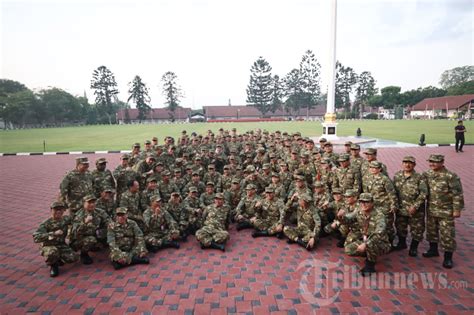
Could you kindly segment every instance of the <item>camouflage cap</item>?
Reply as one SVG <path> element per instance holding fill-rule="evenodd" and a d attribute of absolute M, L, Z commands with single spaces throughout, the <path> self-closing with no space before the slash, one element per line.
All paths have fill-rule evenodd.
<path fill-rule="evenodd" d="M 257 151 L 259 153 L 264 153 L 265 151 L 265 149 L 263 148 L 258 148 Z"/>
<path fill-rule="evenodd" d="M 352 141 L 346 141 L 344 145 L 345 146 L 351 146 L 353 144 Z"/>
<path fill-rule="evenodd" d="M 368 193 L 361 193 L 359 197 L 359 201 L 373 202 L 373 198 L 372 194 Z"/>
<path fill-rule="evenodd" d="M 332 189 L 332 194 L 342 194 L 343 192 L 341 188 L 337 187 Z"/>
<path fill-rule="evenodd" d="M 444 155 L 435 154 L 431 154 L 428 160 L 426 161 L 433 162 L 443 162 L 444 160 Z"/>
<path fill-rule="evenodd" d="M 162 198 L 158 195 L 154 195 L 150 198 L 150 202 L 158 202 L 162 201 Z"/>
<path fill-rule="evenodd" d="M 192 170 L 192 166 L 190 165 L 188 165 L 184 168 L 187 170 Z"/>
<path fill-rule="evenodd" d="M 214 199 L 224 199 L 224 195 L 221 193 L 216 193 Z"/>
<path fill-rule="evenodd" d="M 131 157 L 127 154 L 124 154 L 121 156 L 121 160 L 127 160 Z"/>
<path fill-rule="evenodd" d="M 191 186 L 189 189 L 189 191 L 193 193 L 194 192 L 198 192 L 198 190 L 195 186 Z"/>
<path fill-rule="evenodd" d="M 274 193 L 274 189 L 271 187 L 266 187 L 265 189 L 265 193 Z"/>
<path fill-rule="evenodd" d="M 339 162 L 348 161 L 350 160 L 350 158 L 349 154 L 345 153 L 341 153 L 343 154 L 340 154 L 338 160 Z"/>
<path fill-rule="evenodd" d="M 269 156 L 269 158 L 276 158 L 276 155 L 274 153 L 270 153 Z"/>
<path fill-rule="evenodd" d="M 214 186 L 216 185 L 212 182 L 210 181 L 206 183 L 206 186 Z"/>
<path fill-rule="evenodd" d="M 68 207 L 62 202 L 58 201 L 57 201 L 55 201 L 51 203 L 50 208 L 53 209 L 64 209 Z"/>
<path fill-rule="evenodd" d="M 312 198 L 311 195 L 307 194 L 303 194 L 300 196 L 300 200 L 301 199 L 307 202 L 311 202 Z"/>
<path fill-rule="evenodd" d="M 255 167 L 252 165 L 248 165 L 245 170 L 247 172 L 255 172 Z"/>
<path fill-rule="evenodd" d="M 199 176 L 199 172 L 195 171 L 193 171 L 192 174 L 192 176 Z"/>
<path fill-rule="evenodd" d="M 352 144 L 351 146 L 351 150 L 360 150 L 360 145 L 358 144 Z"/>
<path fill-rule="evenodd" d="M 237 179 L 233 179 L 232 182 L 232 184 L 240 184 L 240 181 Z"/>
<path fill-rule="evenodd" d="M 150 140 L 146 140 L 145 143 L 145 145 L 150 145 L 151 143 L 151 141 Z"/>
<path fill-rule="evenodd" d="M 416 163 L 416 159 L 412 156 L 405 156 L 402 161 L 403 162 L 405 162 Z"/>
<path fill-rule="evenodd" d="M 381 168 L 382 166 L 382 164 L 378 161 L 372 161 L 369 163 L 369 167 L 372 168 Z"/>
<path fill-rule="evenodd" d="M 327 142 L 327 139 L 323 137 L 319 139 L 319 142 Z"/>
<path fill-rule="evenodd" d="M 177 173 L 181 173 L 181 169 L 178 168 L 174 170 L 175 175 Z"/>
<path fill-rule="evenodd" d="M 155 182 L 157 182 L 157 178 L 152 176 L 153 177 L 150 177 L 146 179 L 146 183 Z"/>
<path fill-rule="evenodd" d="M 364 154 L 369 155 L 376 155 L 377 153 L 377 149 L 375 148 L 367 148 L 365 152 L 364 153 Z"/>
<path fill-rule="evenodd" d="M 171 173 L 169 171 L 165 171 L 161 174 L 164 176 L 171 176 Z"/>
<path fill-rule="evenodd" d="M 114 193 L 115 191 L 115 189 L 109 186 L 104 188 L 102 188 L 104 189 L 101 191 L 106 192 Z"/>
<path fill-rule="evenodd" d="M 97 159 L 95 163 L 96 163 L 96 165 L 100 164 L 107 163 L 107 162 L 106 158 L 100 158 L 98 159 Z"/>
<path fill-rule="evenodd" d="M 177 158 L 176 161 L 177 164 L 182 163 L 183 163 L 183 159 L 181 158 Z"/>
<path fill-rule="evenodd" d="M 120 207 L 116 208 L 115 212 L 117 213 L 115 214 L 127 214 L 128 211 L 126 207 Z"/>
<path fill-rule="evenodd" d="M 177 192 L 173 192 L 172 191 L 171 196 L 179 196 L 181 195 Z"/>
<path fill-rule="evenodd" d="M 328 146 L 332 146 L 334 145 L 330 142 L 326 142 L 324 145 L 324 147 Z"/>
<path fill-rule="evenodd" d="M 149 152 L 146 156 L 147 159 L 151 159 L 156 160 L 155 155 L 154 155 L 150 153 Z"/>
<path fill-rule="evenodd" d="M 265 163 L 262 165 L 262 169 L 269 169 L 270 168 L 270 164 L 269 163 Z"/>
<path fill-rule="evenodd" d="M 280 176 L 277 172 L 273 172 L 271 175 L 271 177 L 275 177 L 280 178 Z"/>
<path fill-rule="evenodd" d="M 357 196 L 357 192 L 355 190 L 349 189 L 344 193 L 345 198 L 346 197 L 350 197 Z"/>
<path fill-rule="evenodd" d="M 155 151 L 158 150 L 163 150 L 163 147 L 160 145 L 154 145 L 153 148 Z"/>
<path fill-rule="evenodd" d="M 246 190 L 251 190 L 256 189 L 256 186 L 253 184 L 249 184 L 246 186 Z"/>
<path fill-rule="evenodd" d="M 201 160 L 201 157 L 200 156 L 196 156 L 194 160 L 197 161 L 197 160 Z"/>
<path fill-rule="evenodd" d="M 132 147 L 135 147 L 133 148 L 137 147 L 139 147 L 137 148 L 141 147 L 140 143 L 134 143 Z"/>
<path fill-rule="evenodd" d="M 215 165 L 213 164 L 209 164 L 208 167 L 208 169 L 215 169 Z"/>
<path fill-rule="evenodd" d="M 313 186 L 316 188 L 320 188 L 325 186 L 324 185 L 321 181 L 318 181 L 314 182 Z"/>
<path fill-rule="evenodd" d="M 309 158 L 309 154 L 305 152 L 303 153 L 301 153 L 300 156 L 302 158 Z"/>
<path fill-rule="evenodd" d="M 83 199 L 83 201 L 90 201 L 94 200 L 94 201 L 98 199 L 93 195 L 89 194 L 90 195 L 86 195 Z"/>
<path fill-rule="evenodd" d="M 301 175 L 296 175 L 295 178 L 297 181 L 304 181 L 305 177 Z"/>
<path fill-rule="evenodd" d="M 161 161 L 157 161 L 159 162 L 156 162 L 155 166 L 163 166 L 163 162 Z"/>
<path fill-rule="evenodd" d="M 230 166 L 228 165 L 226 165 L 222 168 L 225 170 L 230 170 Z"/>
<path fill-rule="evenodd" d="M 152 140 L 153 141 L 158 141 L 158 138 L 157 137 L 153 137 Z"/>
<path fill-rule="evenodd" d="M 79 157 L 75 159 L 77 164 L 89 164 L 89 161 L 87 157 Z"/>

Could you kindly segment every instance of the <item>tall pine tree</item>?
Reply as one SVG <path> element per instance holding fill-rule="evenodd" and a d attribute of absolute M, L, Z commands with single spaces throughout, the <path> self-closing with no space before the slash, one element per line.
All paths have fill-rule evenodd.
<path fill-rule="evenodd" d="M 150 105 L 149 107 L 150 98 L 148 94 L 148 89 L 146 85 L 142 80 L 140 76 L 136 75 L 132 82 L 129 83 L 130 88 L 128 92 L 130 96 L 127 101 L 128 103 L 131 99 L 135 104 L 138 111 L 138 118 L 140 123 L 145 119 L 147 114 L 151 109 Z"/>
<path fill-rule="evenodd" d="M 163 75 L 161 80 L 162 82 L 162 87 L 163 91 L 162 92 L 166 99 L 165 103 L 170 111 L 170 119 L 174 122 L 174 113 L 179 105 L 180 99 L 184 96 L 181 89 L 177 82 L 177 76 L 174 72 L 168 71 Z"/>
<path fill-rule="evenodd" d="M 251 72 L 250 79 L 249 83 L 247 87 L 247 103 L 253 105 L 261 111 L 263 115 L 272 110 L 272 73 L 271 75 L 272 68 L 268 62 L 264 58 L 260 56 L 253 64 L 250 70 Z"/>
<path fill-rule="evenodd" d="M 318 61 L 315 55 L 311 50 L 307 50 L 303 56 L 300 65 L 301 82 L 302 86 L 302 91 L 306 97 L 307 103 L 303 105 L 309 110 L 308 111 L 316 105 L 321 95 L 320 80 L 321 66 Z"/>
<path fill-rule="evenodd" d="M 117 89 L 117 84 L 115 78 L 113 74 L 108 68 L 104 66 L 100 66 L 95 70 L 93 72 L 90 88 L 94 90 L 95 100 L 96 104 L 99 109 L 101 113 L 106 115 L 110 125 L 112 122 L 112 117 L 115 117 L 113 102 L 114 97 L 119 93 Z"/>

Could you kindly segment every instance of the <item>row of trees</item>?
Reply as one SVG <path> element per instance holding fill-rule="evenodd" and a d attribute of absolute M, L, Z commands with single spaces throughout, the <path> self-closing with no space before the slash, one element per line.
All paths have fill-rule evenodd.
<path fill-rule="evenodd" d="M 74 96 L 64 90 L 54 87 L 33 92 L 20 82 L 6 79 L 0 79 L 0 118 L 3 119 L 5 128 L 12 127 L 35 127 L 58 126 L 82 124 L 110 124 L 115 123 L 116 112 L 121 109 L 126 109 L 126 117 L 131 104 L 134 104 L 139 111 L 138 120 L 143 120 L 151 109 L 148 87 L 138 75 L 129 83 L 127 103 L 118 99 L 118 89 L 114 74 L 106 66 L 101 66 L 93 71 L 90 87 L 94 91 L 95 103 L 90 103 L 85 93 L 81 96 Z M 172 72 L 166 72 L 161 78 L 163 94 L 165 98 L 167 107 L 171 110 L 172 117 L 183 95 L 181 89 L 177 83 L 177 76 Z"/>
<path fill-rule="evenodd" d="M 459 67 L 444 71 L 441 76 L 440 81 L 441 88 L 430 86 L 411 90 L 401 93 L 401 86 L 388 86 L 378 90 L 375 80 L 370 71 L 364 71 L 360 73 L 355 72 L 353 68 L 342 65 L 338 60 L 336 64 L 335 105 L 337 109 L 343 109 L 344 117 L 362 117 L 365 107 L 382 107 L 387 109 L 402 108 L 402 113 L 404 107 L 415 104 L 428 97 L 438 97 L 448 95 L 458 95 L 474 93 L 474 66 Z M 309 49 L 303 56 L 298 68 L 293 69 L 281 79 L 278 75 L 273 75 L 270 63 L 261 56 L 251 65 L 250 78 L 247 88 L 247 103 L 256 106 L 264 115 L 279 109 L 284 109 L 293 114 L 303 108 L 311 109 L 320 104 L 326 104 L 326 94 L 322 94 L 320 84 L 321 66 L 313 52 Z"/>

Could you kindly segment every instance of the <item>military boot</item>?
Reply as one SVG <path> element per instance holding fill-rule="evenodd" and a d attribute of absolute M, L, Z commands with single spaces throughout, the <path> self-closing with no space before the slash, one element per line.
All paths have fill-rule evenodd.
<path fill-rule="evenodd" d="M 347 238 L 341 237 L 338 241 L 336 245 L 339 248 L 344 248 L 345 243 L 346 239 Z"/>
<path fill-rule="evenodd" d="M 366 258 L 365 265 L 360 271 L 360 272 L 363 277 L 368 276 L 372 275 L 371 274 L 376 272 L 375 267 L 375 262 L 372 262 L 367 259 Z"/>
<path fill-rule="evenodd" d="M 174 241 L 167 241 L 163 242 L 163 243 L 161 247 L 164 248 L 173 248 L 178 249 L 180 248 L 180 244 L 178 242 Z"/>
<path fill-rule="evenodd" d="M 453 252 L 451 252 L 445 251 L 444 256 L 443 267 L 449 269 L 451 269 L 453 266 L 453 259 L 452 261 Z"/>
<path fill-rule="evenodd" d="M 428 258 L 433 257 L 437 257 L 439 256 L 438 247 L 438 243 L 432 242 L 430 242 L 430 247 L 428 251 L 422 254 L 424 258 L 425 257 Z"/>
<path fill-rule="evenodd" d="M 407 248 L 406 239 L 406 237 L 399 236 L 398 239 L 398 244 L 394 246 L 392 246 L 393 250 L 402 250 Z"/>
<path fill-rule="evenodd" d="M 80 258 L 82 263 L 85 265 L 89 265 L 93 263 L 93 259 L 91 258 L 87 252 L 81 252 Z"/>
<path fill-rule="evenodd" d="M 149 264 L 149 258 L 147 257 L 133 257 L 132 260 L 132 264 Z"/>
<path fill-rule="evenodd" d="M 214 243 L 216 242 L 211 242 L 210 248 L 215 249 L 221 250 L 221 251 L 225 252 L 225 246 L 224 244 Z"/>
<path fill-rule="evenodd" d="M 59 275 L 59 268 L 58 264 L 52 264 L 50 267 L 50 277 L 55 277 Z"/>
<path fill-rule="evenodd" d="M 416 240 L 412 239 L 412 241 L 410 245 L 409 254 L 409 256 L 414 257 L 416 257 L 418 253 L 417 251 L 419 242 Z"/>
<path fill-rule="evenodd" d="M 301 238 L 298 238 L 296 241 L 297 245 L 298 244 L 304 248 L 308 249 L 307 247 L 308 243 L 303 241 Z"/>
<path fill-rule="evenodd" d="M 242 222 L 238 223 L 236 228 L 238 232 L 239 231 L 244 229 L 253 228 L 253 226 L 247 222 Z"/>
<path fill-rule="evenodd" d="M 274 235 L 279 239 L 283 239 L 284 237 L 284 233 L 283 232 L 279 232 Z"/>
<path fill-rule="evenodd" d="M 295 241 L 289 238 L 287 240 L 288 245 L 289 244 L 294 244 L 295 242 Z"/>
<path fill-rule="evenodd" d="M 119 263 L 120 262 L 112 261 L 112 264 L 115 270 L 117 270 L 127 267 L 127 265 Z"/>
<path fill-rule="evenodd" d="M 253 238 L 264 236 L 269 236 L 269 235 L 268 231 L 265 231 L 257 230 L 253 232 L 252 235 Z"/>

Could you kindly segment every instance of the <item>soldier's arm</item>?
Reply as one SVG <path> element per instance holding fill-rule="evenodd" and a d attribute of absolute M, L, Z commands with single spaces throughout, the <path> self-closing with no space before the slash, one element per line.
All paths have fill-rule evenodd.
<path fill-rule="evenodd" d="M 33 233 L 33 238 L 35 243 L 40 243 L 44 242 L 48 240 L 50 236 L 53 236 L 53 232 L 48 232 L 46 226 L 46 222 L 42 222 L 44 223 L 41 223 L 37 230 Z"/>
<path fill-rule="evenodd" d="M 67 197 L 69 185 L 70 180 L 69 179 L 69 174 L 67 174 L 63 179 L 60 185 L 60 197 L 61 201 L 66 201 L 67 199 Z"/>
<path fill-rule="evenodd" d="M 139 253 L 143 253 L 143 252 L 147 253 L 147 250 L 145 244 L 143 233 L 139 227 L 136 223 L 132 225 L 134 232 L 135 240 L 135 244 L 136 252 Z"/>
<path fill-rule="evenodd" d="M 449 187 L 452 192 L 453 196 L 453 211 L 460 211 L 464 210 L 464 201 L 462 185 L 460 179 L 456 174 L 452 173 L 450 179 L 448 183 Z"/>
<path fill-rule="evenodd" d="M 385 187 L 389 197 L 390 203 L 390 208 L 393 209 L 398 209 L 399 205 L 398 197 L 395 190 L 394 186 L 391 180 L 390 180 L 387 175 L 386 179 L 386 183 Z"/>
<path fill-rule="evenodd" d="M 428 189 L 426 180 L 422 175 L 420 178 L 419 185 L 418 190 L 419 188 L 419 193 L 414 203 L 414 207 L 417 209 L 421 207 L 420 206 L 424 205 L 428 194 Z"/>
<path fill-rule="evenodd" d="M 168 222 L 169 226 L 171 232 L 179 232 L 179 226 L 177 222 L 174 219 L 169 212 L 165 210 L 165 211 L 164 215 L 167 222 Z M 184 211 L 186 211 L 185 209 Z"/>
<path fill-rule="evenodd" d="M 311 238 L 313 238 L 318 235 L 321 229 L 321 219 L 318 212 L 314 207 L 312 213 L 313 214 L 313 218 L 315 225 L 315 227 L 311 236 Z"/>
<path fill-rule="evenodd" d="M 370 244 L 376 243 L 380 243 L 380 240 L 382 236 L 386 233 L 386 220 L 385 215 L 382 214 L 377 216 L 377 221 L 376 226 L 374 232 L 369 235 L 368 235 L 366 244 L 370 246 Z"/>
<path fill-rule="evenodd" d="M 121 251 L 119 247 L 117 246 L 116 242 L 115 233 L 113 229 L 113 228 L 116 223 L 112 223 L 112 224 L 108 226 L 107 235 L 107 242 L 109 245 L 109 246 L 111 253 L 118 252 L 120 253 Z"/>
<path fill-rule="evenodd" d="M 149 227 L 150 227 L 153 219 L 153 212 L 149 207 L 143 214 L 143 221 L 144 221 L 146 226 Z"/>
<path fill-rule="evenodd" d="M 344 223 L 352 223 L 356 221 L 357 221 L 357 211 L 354 211 L 350 213 L 346 213 L 341 219 Z"/>

